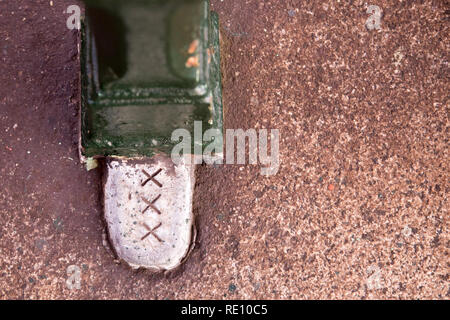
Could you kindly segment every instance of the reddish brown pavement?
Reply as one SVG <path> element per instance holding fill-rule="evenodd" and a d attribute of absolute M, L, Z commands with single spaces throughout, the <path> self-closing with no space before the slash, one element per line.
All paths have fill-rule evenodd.
<path fill-rule="evenodd" d="M 199 233 L 193 254 L 181 269 L 168 275 L 154 275 L 144 271 L 136 272 L 117 262 L 104 245 L 101 203 L 101 170 L 86 172 L 77 156 L 77 120 L 79 65 L 77 33 L 66 28 L 67 15 L 62 12 L 75 1 L 2 0 L 0 7 L 0 299 L 158 299 L 211 298 L 298 299 L 449 298 L 448 250 L 450 246 L 448 228 L 449 159 L 448 54 L 449 1 L 371 1 L 384 11 L 379 30 L 366 30 L 366 1 L 276 1 L 212 0 L 213 6 L 221 18 L 225 121 L 225 128 L 280 129 L 281 166 L 277 176 L 262 177 L 258 166 L 203 166 L 198 169 L 194 209 L 197 216 Z M 81 289 L 69 290 L 66 285 L 68 266 L 80 268 Z"/>

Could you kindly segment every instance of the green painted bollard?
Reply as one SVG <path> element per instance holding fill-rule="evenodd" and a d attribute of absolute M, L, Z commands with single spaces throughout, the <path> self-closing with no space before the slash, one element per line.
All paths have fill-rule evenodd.
<path fill-rule="evenodd" d="M 217 14 L 209 10 L 209 2 L 205 0 L 86 0 L 86 17 L 82 22 L 82 50 L 81 67 L 82 75 L 81 152 L 84 157 L 105 156 L 125 156 L 129 157 L 152 156 L 158 153 L 170 153 L 177 141 L 171 141 L 171 134 L 176 129 L 181 128 L 189 130 L 193 137 L 194 121 L 203 121 L 203 131 L 213 127 L 221 130 L 223 121 L 219 45 L 219 30 Z"/>

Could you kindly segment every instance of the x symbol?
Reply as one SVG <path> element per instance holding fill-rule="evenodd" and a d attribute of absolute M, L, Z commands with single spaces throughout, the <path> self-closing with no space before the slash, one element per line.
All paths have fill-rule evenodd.
<path fill-rule="evenodd" d="M 165 242 L 159 238 L 154 232 L 156 230 L 160 227 L 161 227 L 162 223 L 160 223 L 155 227 L 152 229 L 145 223 L 144 222 L 144 226 L 149 232 L 140 239 L 143 240 L 147 238 L 148 236 L 152 235 L 160 242 Z"/>
<path fill-rule="evenodd" d="M 147 206 L 142 213 L 144 213 L 150 208 L 151 208 L 155 211 L 160 215 L 161 215 L 161 213 L 159 209 L 154 205 L 159 199 L 162 196 L 160 195 L 159 195 L 152 201 L 151 202 L 144 198 L 141 199 L 147 204 Z"/>
<path fill-rule="evenodd" d="M 146 180 L 142 183 L 142 187 L 146 185 L 149 181 L 153 181 L 157 186 L 161 188 L 163 185 L 158 181 L 154 178 L 163 170 L 161 169 L 155 172 L 155 173 L 151 175 L 144 170 L 141 171 L 146 175 L 148 179 Z"/>

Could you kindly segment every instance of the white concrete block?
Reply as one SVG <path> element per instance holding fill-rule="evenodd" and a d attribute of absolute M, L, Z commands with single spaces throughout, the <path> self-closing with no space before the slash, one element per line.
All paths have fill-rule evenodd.
<path fill-rule="evenodd" d="M 140 159 L 108 159 L 107 164 L 104 188 L 104 210 L 110 239 L 118 258 L 128 263 L 131 267 L 151 269 L 155 271 L 172 270 L 179 266 L 184 260 L 190 251 L 195 239 L 195 227 L 192 209 L 192 200 L 195 181 L 194 170 L 194 165 L 183 163 L 176 166 L 168 156 L 157 156 L 152 158 Z"/>

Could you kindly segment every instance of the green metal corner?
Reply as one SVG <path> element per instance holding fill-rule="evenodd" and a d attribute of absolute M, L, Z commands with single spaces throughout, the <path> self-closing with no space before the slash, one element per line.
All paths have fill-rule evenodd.
<path fill-rule="evenodd" d="M 202 121 L 203 132 L 211 127 L 223 131 L 223 117 L 218 14 L 210 11 L 208 0 L 156 0 L 144 1 L 140 0 L 114 1 L 86 1 L 87 18 L 82 21 L 81 62 L 81 154 L 86 157 L 105 156 L 149 157 L 159 153 L 169 154 L 176 142 L 171 141 L 171 133 L 177 128 L 187 129 L 194 138 L 194 121 Z"/>

